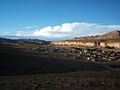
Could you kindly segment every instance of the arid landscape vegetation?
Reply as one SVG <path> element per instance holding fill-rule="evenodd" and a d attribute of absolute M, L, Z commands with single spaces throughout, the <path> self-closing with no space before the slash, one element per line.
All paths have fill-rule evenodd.
<path fill-rule="evenodd" d="M 3 90 L 54 90 L 58 89 L 59 90 L 100 90 L 119 90 L 120 88 L 120 49 L 116 48 L 104 47 L 93 47 L 81 46 L 77 45 L 77 46 L 54 45 L 49 42 L 42 41 L 29 39 L 30 40 L 13 40 L 0 38 L 0 42 L 0 89 Z"/>

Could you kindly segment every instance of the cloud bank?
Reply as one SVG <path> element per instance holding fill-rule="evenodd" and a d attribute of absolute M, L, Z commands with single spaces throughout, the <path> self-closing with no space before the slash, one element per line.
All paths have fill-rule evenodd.
<path fill-rule="evenodd" d="M 71 23 L 64 23 L 60 25 L 52 26 L 46 26 L 46 27 L 30 31 L 22 31 L 11 33 L 12 34 L 13 34 L 17 36 L 26 36 L 37 37 L 54 40 L 58 40 L 62 39 L 60 40 L 67 39 L 77 37 L 79 37 L 89 35 L 103 34 L 110 31 L 115 30 L 120 30 L 120 25 L 106 25 L 93 23 L 79 22 L 75 22 Z M 27 27 L 28 29 L 30 28 L 28 27 Z"/>
<path fill-rule="evenodd" d="M 114 30 L 120 30 L 120 25 L 106 25 L 91 23 L 85 23 L 75 22 L 73 23 L 65 23 L 61 25 L 55 26 L 48 26 L 37 30 L 33 32 L 33 36 L 39 36 L 51 38 L 71 38 L 83 36 L 88 35 L 92 35 L 101 34 Z"/>

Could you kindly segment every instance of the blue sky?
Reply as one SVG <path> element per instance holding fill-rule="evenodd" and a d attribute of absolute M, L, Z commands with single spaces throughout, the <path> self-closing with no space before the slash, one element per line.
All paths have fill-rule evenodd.
<path fill-rule="evenodd" d="M 96 34 L 103 33 L 109 31 L 111 31 L 113 29 L 120 29 L 120 0 L 0 0 L 0 31 L 1 35 L 3 34 L 23 36 L 36 36 L 40 38 L 42 37 L 43 38 L 59 39 L 63 39 L 66 37 L 70 37 L 72 33 L 77 33 L 78 36 L 92 34 Z M 87 30 L 80 27 L 85 27 L 85 28 L 89 25 L 92 25 L 89 30 Z M 73 31 L 70 33 L 66 33 L 65 29 L 68 31 Z M 57 26 L 61 26 L 59 28 L 55 29 L 53 28 Z M 77 22 L 77 26 L 72 25 Z M 97 27 L 104 27 L 106 28 L 101 28 L 97 29 Z M 77 29 L 79 30 L 77 32 L 73 32 Z M 91 29 L 95 29 L 97 30 L 93 30 L 91 33 Z M 51 33 L 49 35 L 49 32 L 53 32 Z M 54 36 L 58 34 L 58 38 L 57 36 Z M 51 28 L 46 28 L 49 27 Z M 43 34 L 45 35 L 40 35 Z"/>

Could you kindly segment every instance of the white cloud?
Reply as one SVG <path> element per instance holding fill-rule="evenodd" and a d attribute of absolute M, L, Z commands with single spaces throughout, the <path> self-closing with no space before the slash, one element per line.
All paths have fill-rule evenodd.
<path fill-rule="evenodd" d="M 33 29 L 37 28 L 37 26 L 25 26 L 25 29 Z"/>
<path fill-rule="evenodd" d="M 20 31 L 16 31 L 18 32 L 10 32 L 0 33 L 1 36 L 31 36 L 33 32 Z"/>
<path fill-rule="evenodd" d="M 27 29 L 32 28 L 30 26 L 26 26 L 25 29 Z"/>
<path fill-rule="evenodd" d="M 33 36 L 41 36 L 51 38 L 68 38 L 66 37 L 71 38 L 80 36 L 91 35 L 101 34 L 114 30 L 120 30 L 120 25 L 104 25 L 92 23 L 84 23 L 77 22 L 73 23 L 65 23 L 61 25 L 55 26 L 48 26 L 37 30 L 33 32 Z"/>
<path fill-rule="evenodd" d="M 53 40 L 57 39 L 56 40 L 73 38 L 75 37 L 79 37 L 87 35 L 92 35 L 101 34 L 114 30 L 120 30 L 120 25 L 107 25 L 92 23 L 76 22 L 72 23 L 64 23 L 60 25 L 54 26 L 46 26 L 46 27 L 30 31 L 20 31 L 12 33 L 5 33 L 6 35 L 9 34 L 19 36 L 26 36 L 37 37 L 41 37 L 47 39 L 45 38 Z M 26 29 L 29 29 L 33 27 L 27 26 Z"/>

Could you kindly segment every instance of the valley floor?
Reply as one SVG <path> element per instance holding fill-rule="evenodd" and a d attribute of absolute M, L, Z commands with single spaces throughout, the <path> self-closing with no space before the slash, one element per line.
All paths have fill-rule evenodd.
<path fill-rule="evenodd" d="M 120 90 L 120 64 L 119 62 L 115 63 L 111 63 L 97 62 L 99 63 L 91 62 L 85 62 L 71 58 L 71 59 L 63 57 L 54 57 L 50 55 L 46 56 L 46 57 L 39 52 L 32 52 L 34 48 L 38 47 L 40 48 L 41 46 L 38 45 L 28 44 L 17 44 L 19 43 L 7 44 L 4 43 L 0 44 L 0 90 Z M 43 50 L 43 51 L 45 55 L 47 53 Z M 43 47 L 47 48 L 46 46 L 42 46 Z M 41 52 L 42 50 L 43 49 L 40 49 Z"/>
<path fill-rule="evenodd" d="M 120 90 L 120 72 L 102 71 L 96 71 L 98 72 L 90 71 L 77 71 L 79 72 L 68 73 L 46 74 L 34 75 L 30 75 L 12 76 L 0 76 L 0 89 L 3 90 Z"/>

